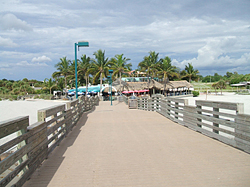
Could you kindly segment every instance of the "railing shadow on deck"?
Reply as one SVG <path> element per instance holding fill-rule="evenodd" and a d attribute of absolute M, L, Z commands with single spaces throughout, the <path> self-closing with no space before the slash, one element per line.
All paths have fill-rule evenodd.
<path fill-rule="evenodd" d="M 54 150 L 48 157 L 48 159 L 37 168 L 38 171 L 33 174 L 30 178 L 35 177 L 33 178 L 38 177 L 35 175 L 39 175 L 37 176 L 40 177 L 40 172 L 39 174 L 40 167 L 48 167 L 49 169 L 49 174 L 47 175 L 43 175 L 42 178 L 42 183 L 39 183 L 39 186 L 42 187 L 47 187 L 54 176 L 58 169 L 64 161 L 65 157 L 64 155 L 68 148 L 74 145 L 75 140 L 76 140 L 81 132 L 81 128 L 85 125 L 88 119 L 88 115 L 94 111 L 95 110 L 95 106 L 89 111 L 84 113 L 79 120 L 76 125 L 72 130 L 73 131 L 69 132 L 66 138 L 62 140 L 59 147 Z M 52 155 L 56 155 L 56 159 L 50 160 L 50 158 Z M 26 181 L 26 182 L 29 187 L 29 181 L 30 180 Z"/>
<path fill-rule="evenodd" d="M 12 139 L 0 145 L 0 154 L 1 158 L 0 163 L 0 186 L 22 186 L 32 174 L 49 155 L 61 142 L 66 137 L 70 135 L 71 139 L 67 137 L 68 146 L 72 145 L 80 132 L 80 128 L 84 125 L 87 119 L 87 115 L 95 109 L 94 106 L 99 104 L 99 98 L 97 97 L 89 98 L 82 97 L 74 101 L 70 102 L 65 105 L 60 105 L 44 109 L 38 111 L 38 122 L 29 126 L 29 117 L 27 116 L 18 118 L 0 123 L 0 141 L 6 141 L 3 139 L 12 137 Z M 77 128 L 74 128 L 75 135 L 72 139 L 72 128 L 78 124 Z M 60 164 L 63 159 L 59 160 L 58 164 Z"/>

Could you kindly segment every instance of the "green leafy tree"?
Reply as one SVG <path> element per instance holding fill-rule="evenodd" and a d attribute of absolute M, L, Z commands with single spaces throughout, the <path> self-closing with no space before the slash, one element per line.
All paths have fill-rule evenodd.
<path fill-rule="evenodd" d="M 61 90 L 62 91 L 63 91 L 64 85 L 64 78 L 62 77 L 59 77 L 55 78 L 55 79 L 57 87 L 57 89 Z"/>
<path fill-rule="evenodd" d="M 241 82 L 244 76 L 244 75 L 236 73 L 234 73 L 230 78 L 230 84 L 236 84 Z"/>
<path fill-rule="evenodd" d="M 12 89 L 13 83 L 11 82 L 7 82 L 9 83 L 6 83 L 5 87 L 9 90 L 11 91 Z"/>
<path fill-rule="evenodd" d="M 55 86 L 56 88 L 56 82 L 53 81 L 52 78 L 48 79 L 46 78 L 44 81 L 44 85 L 45 87 L 43 88 L 49 89 L 50 93 L 51 94 L 52 94 L 52 90 Z"/>
<path fill-rule="evenodd" d="M 169 81 L 169 77 L 178 77 L 177 68 L 171 64 L 171 59 L 167 56 L 163 59 L 162 59 L 160 64 L 158 73 L 159 75 L 163 75 L 164 88 L 163 92 L 164 92 L 165 95 L 166 93 L 166 85 Z"/>
<path fill-rule="evenodd" d="M 112 58 L 110 63 L 112 67 L 113 70 L 114 68 L 113 76 L 118 75 L 119 75 L 120 83 L 120 89 L 121 87 L 121 83 L 122 73 L 128 72 L 131 71 L 132 64 L 130 63 L 126 63 L 131 59 L 124 57 L 123 58 L 123 54 L 119 55 L 118 54 L 114 56 L 116 57 L 114 58 Z"/>
<path fill-rule="evenodd" d="M 222 79 L 222 76 L 217 73 L 214 73 L 213 79 L 215 83 L 216 82 L 217 82 Z"/>
<path fill-rule="evenodd" d="M 21 91 L 19 87 L 17 87 L 13 89 L 12 92 L 14 95 L 18 95 Z"/>
<path fill-rule="evenodd" d="M 245 74 L 247 75 L 244 75 L 241 79 L 242 82 L 246 81 L 250 81 L 250 74 Z"/>
<path fill-rule="evenodd" d="M 228 78 L 229 78 L 234 74 L 231 72 L 226 72 L 226 75 L 224 75 Z"/>
<path fill-rule="evenodd" d="M 66 57 L 62 57 L 64 58 L 60 58 L 60 62 L 59 62 L 54 66 L 56 67 L 58 71 L 53 73 L 52 76 L 53 78 L 63 76 L 64 78 L 64 82 L 66 94 L 67 94 L 67 79 L 69 75 L 73 75 L 72 74 L 70 70 L 71 61 L 69 59 L 68 61 Z"/>
<path fill-rule="evenodd" d="M 10 91 L 5 87 L 0 87 L 0 93 L 2 94 L 6 94 Z"/>
<path fill-rule="evenodd" d="M 158 71 L 160 65 L 160 61 L 158 55 L 159 57 L 159 53 L 157 53 L 154 51 L 150 51 L 149 54 L 149 56 L 145 56 L 143 61 L 139 63 L 139 66 L 138 64 L 140 70 L 144 72 L 146 72 L 147 77 L 148 79 L 148 83 L 149 81 L 149 77 L 154 74 L 154 72 Z"/>
<path fill-rule="evenodd" d="M 2 80 L 0 80 L 0 87 L 4 87 L 5 86 L 5 82 Z"/>
<path fill-rule="evenodd" d="M 213 83 L 212 86 L 215 90 L 215 94 L 217 95 L 218 84 L 217 83 Z"/>
<path fill-rule="evenodd" d="M 185 69 L 183 72 L 182 70 L 183 78 L 188 78 L 188 79 L 191 84 L 192 79 L 195 80 L 199 79 L 198 78 L 199 71 L 195 69 L 194 68 L 191 63 L 188 63 L 188 65 L 185 65 Z"/>
<path fill-rule="evenodd" d="M 25 78 L 21 81 L 26 82 L 30 81 L 26 78 Z"/>
<path fill-rule="evenodd" d="M 99 78 L 100 80 L 100 92 L 102 89 L 102 81 L 105 76 L 106 75 L 108 74 L 109 66 L 109 62 L 108 58 L 105 57 L 105 51 L 103 51 L 100 49 L 96 52 L 94 52 L 95 59 L 93 59 L 91 60 L 92 64 L 90 69 L 89 71 L 93 73 L 93 82 L 96 82 Z"/>
<path fill-rule="evenodd" d="M 78 64 L 78 72 L 80 73 L 77 73 L 83 75 L 86 82 L 86 93 L 88 89 L 89 80 L 90 70 L 91 62 L 90 64 L 91 60 L 90 57 L 85 56 L 87 55 L 83 55 L 82 54 L 81 59 Z M 84 95 L 87 97 L 87 94 Z"/>
<path fill-rule="evenodd" d="M 26 84 L 25 84 L 20 87 L 20 91 L 26 94 L 27 92 L 27 90 L 29 86 Z"/>
<path fill-rule="evenodd" d="M 222 89 L 225 89 L 226 88 L 226 84 L 224 80 L 221 80 L 217 82 L 218 87 L 221 91 L 221 96 L 222 94 Z"/>

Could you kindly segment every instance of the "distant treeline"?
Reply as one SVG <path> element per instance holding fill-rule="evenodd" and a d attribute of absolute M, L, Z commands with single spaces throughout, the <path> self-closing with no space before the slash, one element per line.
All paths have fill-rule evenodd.
<path fill-rule="evenodd" d="M 105 51 L 99 50 L 93 53 L 94 59 L 83 54 L 77 61 L 77 82 L 79 86 L 91 84 L 99 84 L 108 83 L 109 70 L 113 69 L 112 80 L 123 77 L 151 77 L 165 84 L 169 81 L 174 80 L 183 80 L 207 83 L 215 83 L 214 86 L 227 84 L 228 85 L 246 81 L 250 81 L 250 74 L 243 75 L 236 72 L 228 72 L 224 75 L 220 75 L 217 73 L 203 77 L 198 70 L 193 67 L 192 63 L 188 63 L 183 70 L 173 65 L 170 58 L 166 56 L 163 58 L 159 58 L 159 54 L 154 51 L 150 51 L 148 55 L 144 57 L 135 70 L 131 70 L 132 64 L 127 62 L 131 60 L 122 54 L 118 54 L 111 58 L 105 57 Z M 0 94 L 22 95 L 29 93 L 35 94 L 48 93 L 52 94 L 53 90 L 61 90 L 75 87 L 75 61 L 67 59 L 67 57 L 62 57 L 59 62 L 55 66 L 56 70 L 49 79 L 47 78 L 43 81 L 31 80 L 25 79 L 17 81 L 4 79 L 0 80 Z M 39 86 L 42 89 L 34 89 Z"/>
<path fill-rule="evenodd" d="M 204 77 L 202 76 L 200 76 L 200 81 L 207 83 L 212 82 L 217 82 L 221 80 L 225 80 L 224 81 L 229 83 L 230 84 L 236 84 L 241 82 L 250 81 L 250 74 L 238 74 L 237 72 L 231 73 L 233 72 L 227 72 L 224 76 L 217 74 L 219 73 L 214 73 L 214 75 L 208 75 Z"/>

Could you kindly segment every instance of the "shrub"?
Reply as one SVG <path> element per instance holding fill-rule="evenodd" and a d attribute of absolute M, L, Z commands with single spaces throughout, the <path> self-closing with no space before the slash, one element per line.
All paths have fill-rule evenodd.
<path fill-rule="evenodd" d="M 46 94 L 41 94 L 40 97 L 40 99 L 49 100 L 51 100 L 52 95 Z"/>
<path fill-rule="evenodd" d="M 199 91 L 194 91 L 192 92 L 193 96 L 194 97 L 198 97 L 199 95 Z"/>
<path fill-rule="evenodd" d="M 35 94 L 41 94 L 42 92 L 42 90 L 35 90 Z"/>
<path fill-rule="evenodd" d="M 14 100 L 17 100 L 17 95 L 12 95 L 12 99 Z"/>
<path fill-rule="evenodd" d="M 39 99 L 41 97 L 39 95 L 35 95 L 34 98 L 35 99 Z"/>

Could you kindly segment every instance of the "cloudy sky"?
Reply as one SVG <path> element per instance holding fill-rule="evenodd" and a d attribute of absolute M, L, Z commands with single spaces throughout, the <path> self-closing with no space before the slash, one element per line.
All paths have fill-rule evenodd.
<path fill-rule="evenodd" d="M 78 57 L 84 54 L 93 58 L 93 53 L 99 49 L 105 50 L 106 56 L 110 58 L 122 53 L 130 59 L 134 69 L 149 51 L 155 51 L 159 53 L 161 58 L 168 56 L 172 59 L 173 64 L 182 69 L 189 63 L 193 64 L 194 68 L 199 70 L 202 76 L 218 73 L 224 75 L 227 71 L 245 74 L 250 73 L 250 0 L 168 0 L 66 0 L 62 1 L 56 0 L 43 0 L 39 1 L 29 0 L 0 0 L 0 78 L 17 80 L 25 78 L 43 80 L 51 77 L 52 73 L 56 70 L 54 66 L 65 55 L 69 60 L 74 60 L 74 43 L 83 40 L 89 41 L 90 47 L 79 49 Z"/>

